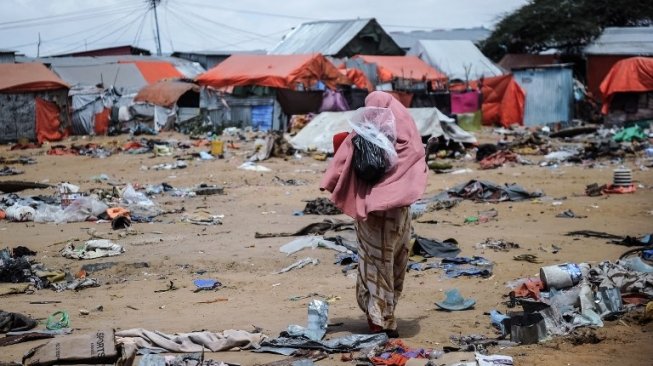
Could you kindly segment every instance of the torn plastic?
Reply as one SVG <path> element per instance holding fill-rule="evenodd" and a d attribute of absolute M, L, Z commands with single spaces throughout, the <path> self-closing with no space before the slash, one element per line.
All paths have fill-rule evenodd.
<path fill-rule="evenodd" d="M 288 334 L 294 337 L 298 337 L 302 336 L 314 341 L 320 341 L 326 333 L 328 322 L 328 311 L 329 307 L 326 301 L 314 299 L 308 305 L 308 323 L 306 328 L 298 325 L 290 325 L 288 328 Z"/>

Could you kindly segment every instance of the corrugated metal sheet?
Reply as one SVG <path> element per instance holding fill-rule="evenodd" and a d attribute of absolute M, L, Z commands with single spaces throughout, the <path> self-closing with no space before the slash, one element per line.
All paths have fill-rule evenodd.
<path fill-rule="evenodd" d="M 607 27 L 597 39 L 585 48 L 584 52 L 588 55 L 621 55 L 644 56 L 653 55 L 653 27 Z"/>
<path fill-rule="evenodd" d="M 335 55 L 342 49 L 369 23 L 371 19 L 357 19 L 353 20 L 331 21 L 323 21 L 303 23 L 286 35 L 286 37 L 274 48 L 268 54 L 301 54 L 320 53 L 324 55 Z"/>
<path fill-rule="evenodd" d="M 519 70 L 515 70 L 513 74 L 516 81 L 522 87 L 526 93 L 525 109 L 524 114 L 524 124 L 528 126 L 570 121 L 572 117 L 573 87 L 572 68 L 565 66 L 558 67 L 534 68 Z"/>
<path fill-rule="evenodd" d="M 482 54 L 478 48 L 470 41 L 462 40 L 422 40 L 417 42 L 413 48 L 407 53 L 417 56 L 424 61 L 445 74 L 451 79 L 458 79 L 465 80 L 466 76 L 466 72 L 465 67 L 469 68 L 469 79 L 474 80 L 478 79 L 482 76 L 488 77 L 502 75 L 502 70 Z"/>
<path fill-rule="evenodd" d="M 394 40 L 401 48 L 408 49 L 412 48 L 418 40 L 468 40 L 477 43 L 488 38 L 491 33 L 489 29 L 482 27 L 475 27 L 475 28 L 441 30 L 422 31 L 422 30 L 407 32 L 403 32 L 397 31 L 389 33 Z"/>
<path fill-rule="evenodd" d="M 137 91 L 148 84 L 135 64 L 129 63 L 118 64 L 118 62 L 113 64 L 105 64 L 82 66 L 52 66 L 53 71 L 66 82 L 71 85 L 90 86 L 102 83 L 106 87 L 113 86 L 119 90 Z"/>

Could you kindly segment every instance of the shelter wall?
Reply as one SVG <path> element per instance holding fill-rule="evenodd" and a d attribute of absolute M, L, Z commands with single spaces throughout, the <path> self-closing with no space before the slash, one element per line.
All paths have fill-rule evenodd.
<path fill-rule="evenodd" d="M 519 70 L 514 70 L 514 77 L 516 82 L 523 88 L 526 93 L 526 97 L 524 115 L 524 125 L 528 126 L 571 121 L 572 116 L 573 90 L 573 85 L 572 68 L 539 68 Z"/>
<path fill-rule="evenodd" d="M 36 140 L 36 98 L 39 97 L 49 101 L 53 101 L 59 105 L 61 112 L 67 110 L 67 89 L 29 93 L 0 93 L 0 143 L 5 143 L 14 142 L 21 138 L 25 138 L 31 141 Z M 68 119 L 62 117 L 66 114 L 62 112 L 60 119 L 62 122 Z"/>

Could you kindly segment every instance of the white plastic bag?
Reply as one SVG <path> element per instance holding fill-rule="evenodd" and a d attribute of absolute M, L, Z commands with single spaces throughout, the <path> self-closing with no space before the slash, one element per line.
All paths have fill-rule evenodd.
<path fill-rule="evenodd" d="M 131 184 L 128 184 L 123 192 L 122 197 L 127 203 L 131 205 L 135 205 L 143 207 L 150 207 L 155 205 L 144 193 L 136 191 Z"/>
<path fill-rule="evenodd" d="M 353 115 L 348 121 L 354 131 L 363 138 L 384 150 L 388 163 L 386 171 L 390 169 L 396 164 L 398 156 L 394 146 L 396 139 L 396 129 L 395 118 L 392 112 L 389 108 L 372 107 L 361 107 L 355 111 Z"/>

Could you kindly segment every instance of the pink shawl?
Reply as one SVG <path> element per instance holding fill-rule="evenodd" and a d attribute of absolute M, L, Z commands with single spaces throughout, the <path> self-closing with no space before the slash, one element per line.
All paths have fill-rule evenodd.
<path fill-rule="evenodd" d="M 357 220 L 365 220 L 370 212 L 387 210 L 410 205 L 420 198 L 425 191 L 427 180 L 427 167 L 425 161 L 425 152 L 420 135 L 414 122 L 407 109 L 391 95 L 380 91 L 376 91 L 369 94 L 364 104 L 369 107 L 377 107 L 390 108 L 395 117 L 397 137 L 395 148 L 398 154 L 398 162 L 376 185 L 372 186 L 358 180 L 351 166 L 354 148 L 351 140 L 355 133 L 352 133 L 346 138 L 334 156 L 327 170 L 320 183 L 320 189 L 324 189 L 332 193 L 331 200 L 346 214 Z"/>

